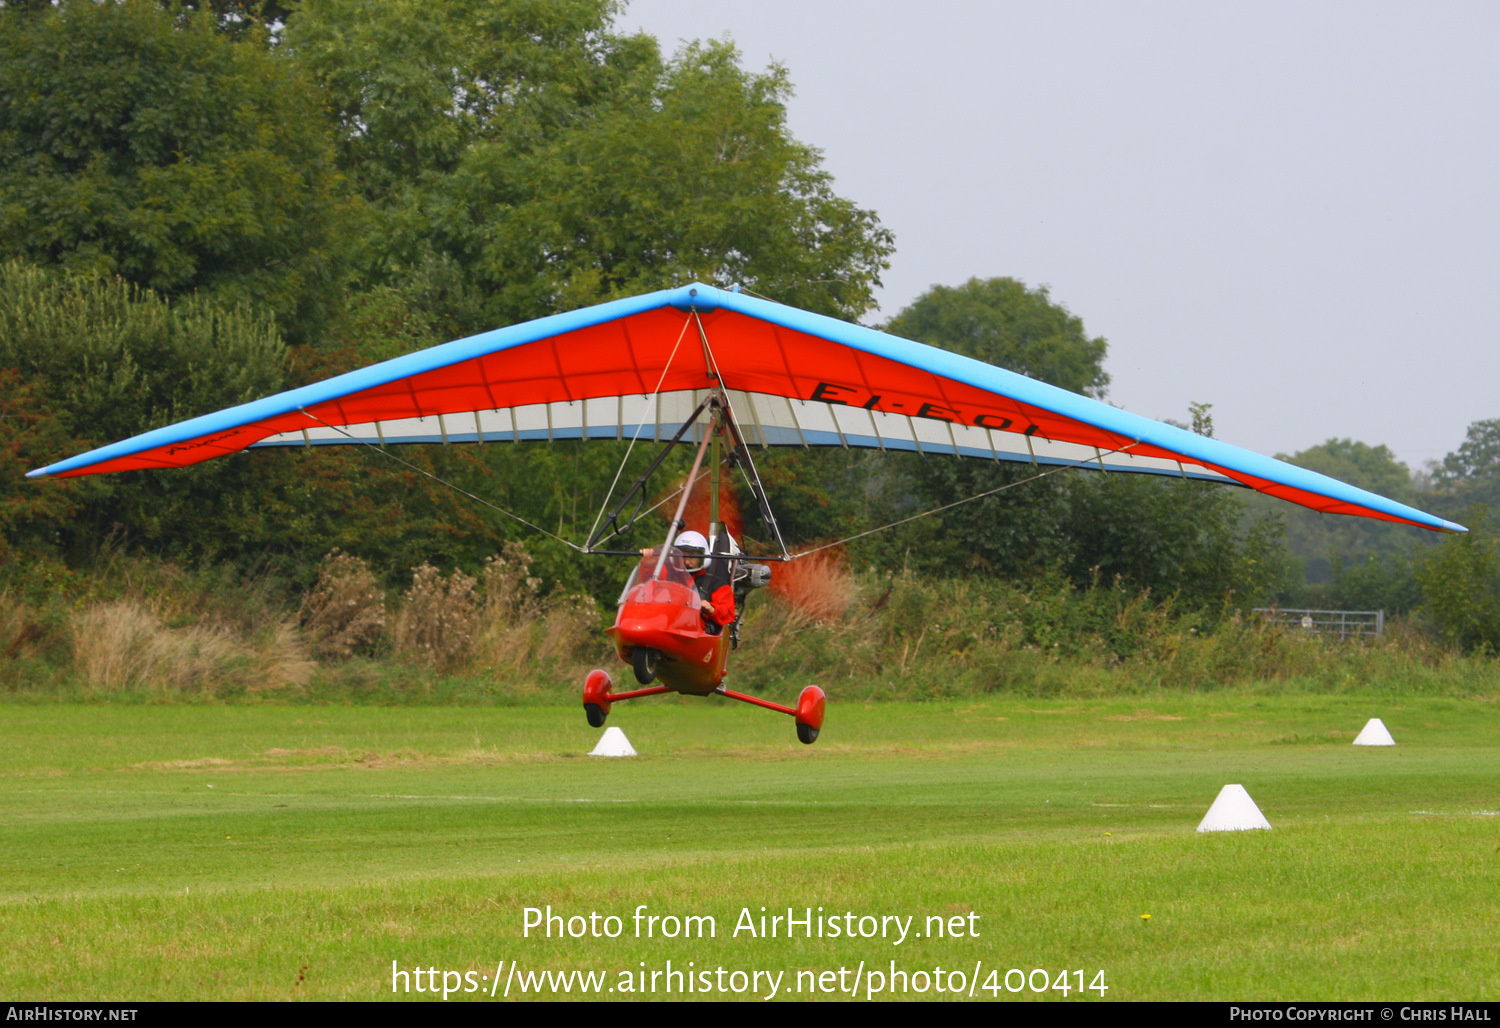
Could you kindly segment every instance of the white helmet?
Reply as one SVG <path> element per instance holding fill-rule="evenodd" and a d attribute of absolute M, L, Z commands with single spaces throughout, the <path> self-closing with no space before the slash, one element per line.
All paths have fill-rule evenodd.
<path fill-rule="evenodd" d="M 689 571 L 696 572 L 701 571 L 705 565 L 702 555 L 708 551 L 708 541 L 702 534 L 695 531 L 684 531 L 676 537 L 674 545 L 684 552 L 684 562 Z"/>

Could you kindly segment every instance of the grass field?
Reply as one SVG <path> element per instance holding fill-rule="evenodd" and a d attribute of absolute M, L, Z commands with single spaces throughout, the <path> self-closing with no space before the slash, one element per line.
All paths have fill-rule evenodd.
<path fill-rule="evenodd" d="M 6 705 L 0 776 L 0 975 L 4 999 L 392 999 L 393 960 L 414 990 L 397 998 L 441 1001 L 444 971 L 454 1000 L 487 999 L 498 967 L 515 1000 L 536 971 L 601 971 L 603 990 L 718 984 L 748 998 L 770 994 L 772 978 L 736 979 L 731 971 L 778 973 L 776 999 L 809 998 L 809 989 L 889 986 L 893 960 L 908 990 L 974 986 L 974 999 L 1094 1001 L 1128 999 L 1500 999 L 1495 927 L 1500 921 L 1500 705 L 1480 700 L 1214 696 L 1120 701 L 1019 700 L 832 706 L 824 736 L 813 748 L 797 745 L 789 718 L 715 702 L 642 701 L 612 714 L 643 756 L 615 761 L 583 756 L 598 737 L 577 708 Z M 753 917 L 823 907 L 822 916 L 911 916 L 907 938 L 762 938 L 733 932 L 746 907 Z M 1224 783 L 1244 783 L 1275 829 L 1200 835 L 1193 830 Z M 550 906 L 556 914 L 619 916 L 619 938 L 522 937 L 525 908 Z M 712 915 L 715 938 L 636 937 L 632 914 L 644 903 L 646 916 Z M 1348 745 L 1368 717 L 1382 716 L 1400 745 L 1380 750 Z M 663 976 L 668 962 L 708 979 Z M 931 916 L 959 935 L 933 937 Z"/>

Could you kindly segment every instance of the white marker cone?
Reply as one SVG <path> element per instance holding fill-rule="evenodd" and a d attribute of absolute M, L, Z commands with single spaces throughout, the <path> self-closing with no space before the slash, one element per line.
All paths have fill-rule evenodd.
<path fill-rule="evenodd" d="M 1243 786 L 1238 784 L 1228 784 L 1223 787 L 1198 827 L 1197 832 L 1246 830 L 1253 829 L 1268 829 L 1272 827 Z"/>
<path fill-rule="evenodd" d="M 637 756 L 636 752 L 621 729 L 617 727 L 608 727 L 594 749 L 590 752 L 590 756 L 620 757 Z"/>
<path fill-rule="evenodd" d="M 1392 736 L 1379 718 L 1371 718 L 1353 742 L 1353 745 L 1364 746 L 1392 746 L 1396 744 Z"/>

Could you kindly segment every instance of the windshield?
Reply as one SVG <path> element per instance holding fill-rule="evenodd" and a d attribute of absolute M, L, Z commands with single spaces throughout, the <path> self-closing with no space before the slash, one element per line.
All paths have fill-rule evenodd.
<path fill-rule="evenodd" d="M 669 582 L 690 586 L 694 585 L 693 577 L 686 568 L 682 551 L 675 546 L 670 549 L 666 560 L 662 566 L 658 581 Z M 642 559 L 633 578 L 634 583 L 644 583 L 652 580 L 660 554 L 660 548 L 653 547 L 643 551 Z"/>

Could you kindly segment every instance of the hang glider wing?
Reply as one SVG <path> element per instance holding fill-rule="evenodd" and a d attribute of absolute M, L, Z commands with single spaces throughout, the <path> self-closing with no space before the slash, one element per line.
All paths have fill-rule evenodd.
<path fill-rule="evenodd" d="M 1324 512 L 1363 516 L 1441 531 L 1465 531 L 1458 525 L 1324 476 L 1116 408 L 975 360 L 824 316 L 699 284 L 594 306 L 476 335 L 140 435 L 31 472 L 31 478 L 185 466 L 254 447 L 415 443 L 507 443 L 531 440 L 670 438 L 711 387 L 721 384 L 751 445 L 862 447 L 1196 479 L 1244 486 Z"/>

